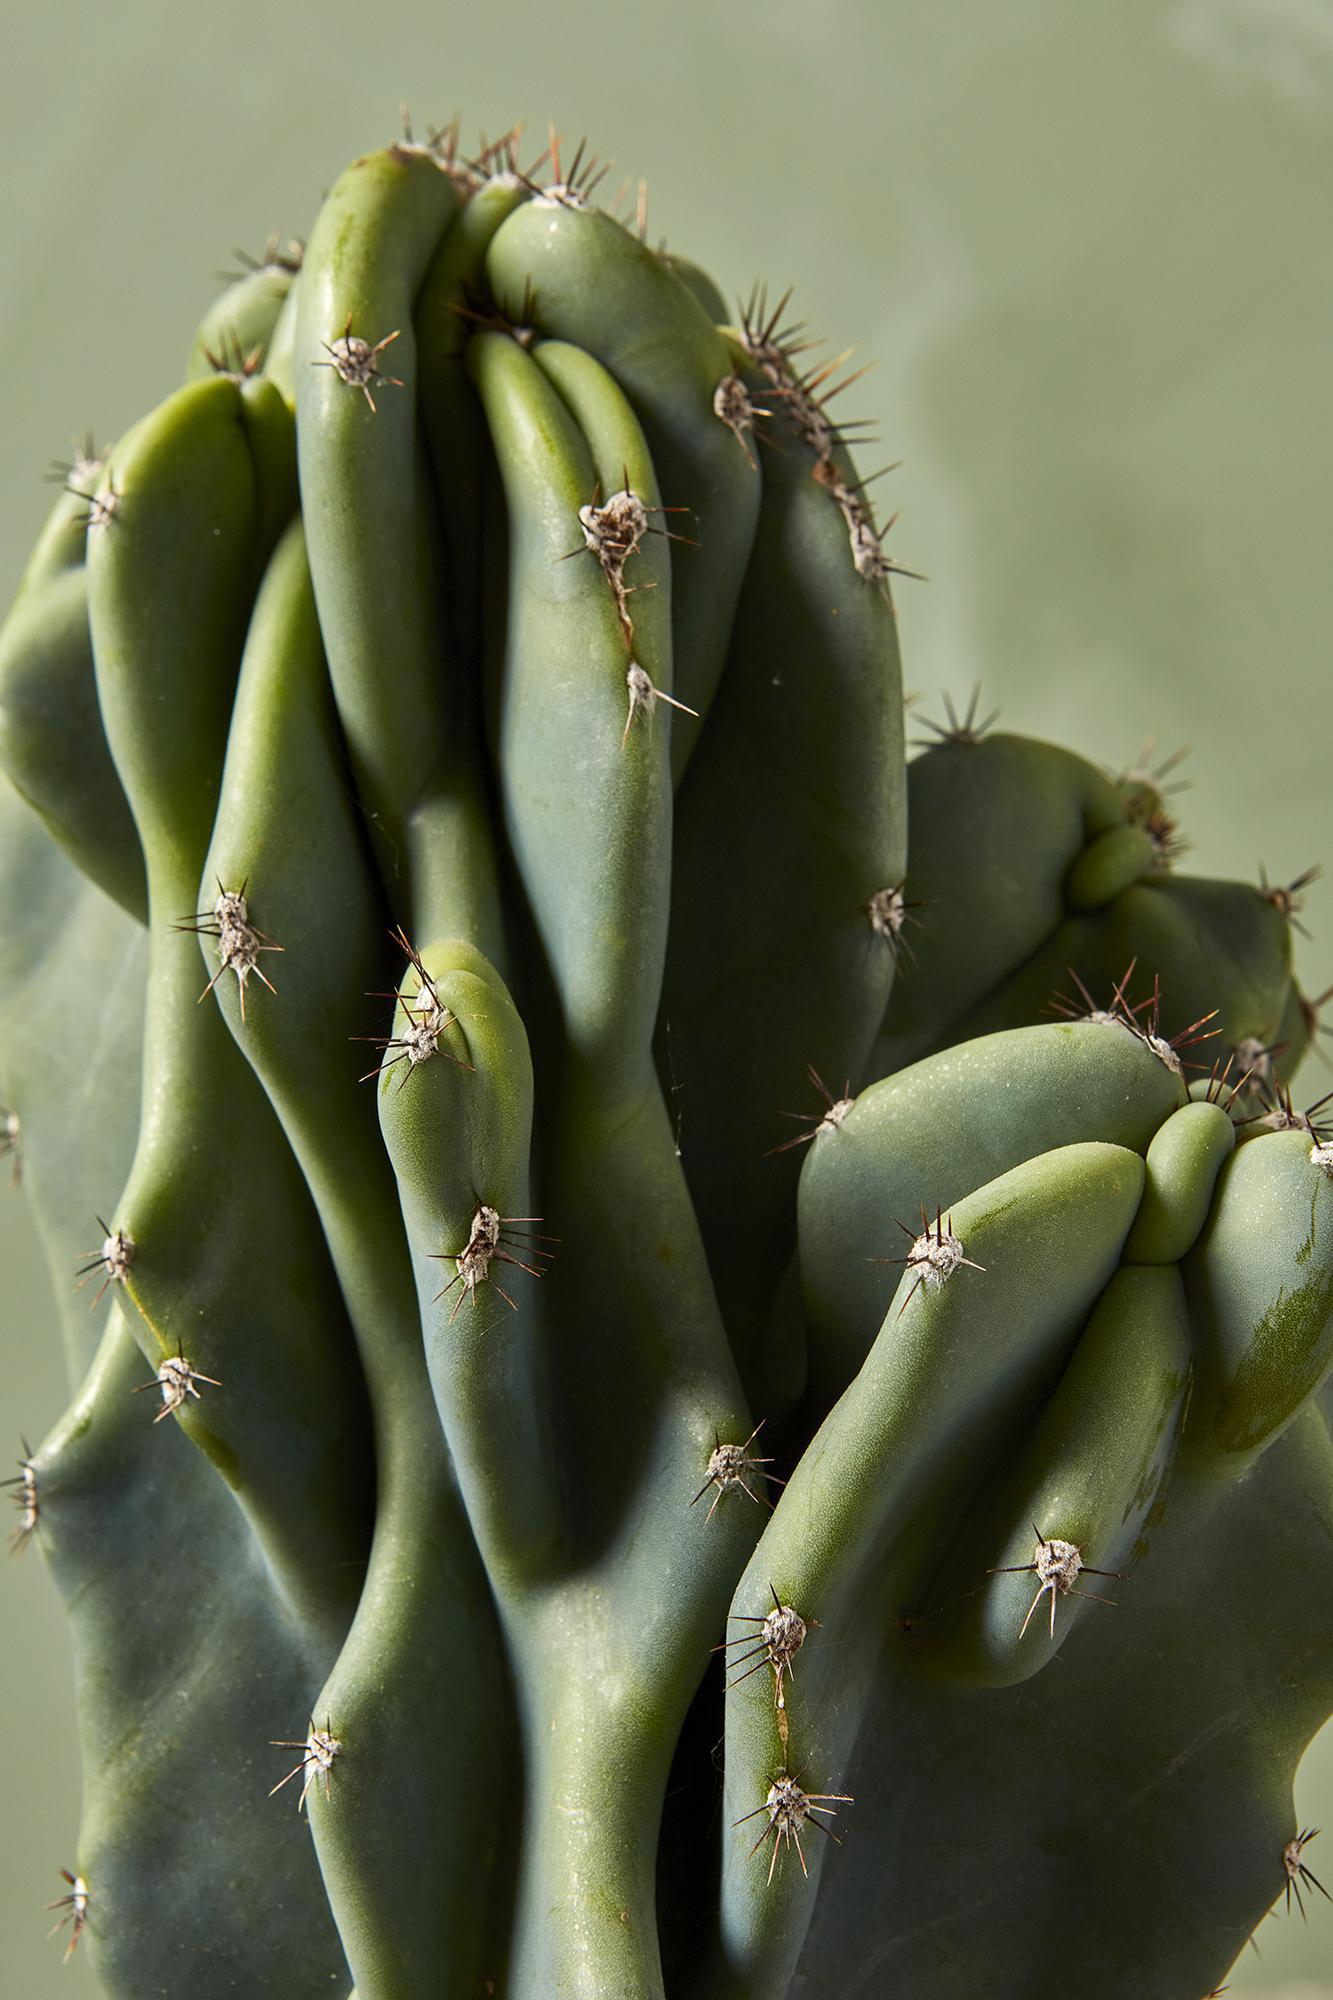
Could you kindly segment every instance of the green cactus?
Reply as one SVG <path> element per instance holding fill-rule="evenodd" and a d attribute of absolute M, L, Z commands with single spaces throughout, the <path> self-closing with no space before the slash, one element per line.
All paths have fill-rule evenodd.
<path fill-rule="evenodd" d="M 971 710 L 906 771 L 891 559 L 826 400 L 838 385 L 757 290 L 731 325 L 711 279 L 593 206 L 594 164 L 522 173 L 512 138 L 466 164 L 450 134 L 357 160 L 329 192 L 303 256 L 274 242 L 203 320 L 181 386 L 104 454 L 78 453 L 0 637 L 0 1097 L 59 1295 L 73 1402 L 15 1479 L 16 1546 L 41 1548 L 72 1620 L 87 1788 L 57 1920 L 112 1994 L 723 2000 L 802 1993 L 1178 1998 L 1214 1986 L 1274 1899 L 1316 1885 L 1290 1805 L 1294 1764 L 1333 1704 L 1333 1144 L 1288 1085 L 1318 1019 L 1289 972 L 1298 891 L 1182 879 L 1159 770 L 1109 778 L 1062 749 L 989 733 Z M 783 1135 L 804 1077 L 820 1099 Z"/>

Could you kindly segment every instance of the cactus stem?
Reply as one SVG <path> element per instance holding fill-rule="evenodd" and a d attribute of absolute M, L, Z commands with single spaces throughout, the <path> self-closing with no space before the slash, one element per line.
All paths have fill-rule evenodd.
<path fill-rule="evenodd" d="M 540 1261 L 528 1263 L 525 1258 L 550 1262 L 554 1253 L 537 1246 L 560 1239 L 547 1235 L 536 1235 L 515 1225 L 542 1222 L 543 1217 L 502 1217 L 493 1207 L 481 1202 L 474 1215 L 467 1243 L 461 1252 L 431 1253 L 434 1261 L 455 1262 L 456 1274 L 431 1302 L 436 1303 L 458 1284 L 463 1286 L 449 1319 L 451 1326 L 466 1298 L 471 1298 L 474 1306 L 478 1287 L 489 1280 L 511 1309 L 517 1310 L 516 1303 L 491 1275 L 490 1265 L 497 1261 L 511 1265 L 537 1278 L 544 1274 Z"/>
<path fill-rule="evenodd" d="M 1036 1544 L 1033 1561 L 1029 1564 L 993 1568 L 988 1574 L 1036 1573 L 1039 1586 L 1021 1626 L 1019 1636 L 1023 1637 L 1042 1597 L 1050 1593 L 1050 1638 L 1054 1641 L 1057 1596 L 1077 1595 L 1102 1604 L 1113 1604 L 1114 1600 L 1074 1588 L 1080 1574 L 1120 1579 L 1122 1573 L 1105 1571 L 1084 1565 L 1079 1546 L 1059 1538 L 1047 1537 L 1034 1525 Z"/>
<path fill-rule="evenodd" d="M 853 1802 L 851 1795 L 807 1793 L 785 1769 L 777 1775 L 770 1787 L 764 1804 L 741 1816 L 733 1825 L 740 1826 L 762 1813 L 768 1813 L 768 1822 L 750 1850 L 752 1857 L 771 1836 L 774 1842 L 767 1878 L 771 1885 L 781 1846 L 795 1847 L 803 1874 L 809 1877 L 799 1831 L 803 1825 L 815 1826 L 837 1844 L 841 1844 L 838 1836 L 810 1814 L 833 1816 L 839 1804 Z"/>
<path fill-rule="evenodd" d="M 76 1289 L 80 1289 L 94 1271 L 101 1269 L 104 1273 L 103 1282 L 90 1304 L 94 1310 L 110 1283 L 123 1282 L 132 1265 L 136 1249 L 135 1242 L 127 1232 L 119 1228 L 114 1231 L 99 1215 L 96 1219 L 104 1234 L 101 1250 L 76 1272 Z"/>
<path fill-rule="evenodd" d="M 69 1962 L 87 1925 L 90 1897 L 87 1883 L 82 1876 L 61 1868 L 58 1872 L 69 1887 L 69 1893 L 47 1904 L 47 1910 L 63 1912 L 47 1933 L 48 1938 L 55 1937 L 69 1925 L 71 1931 L 63 1955 L 63 1962 Z"/>
<path fill-rule="evenodd" d="M 1300 892 L 1322 875 L 1322 867 L 1317 864 L 1306 870 L 1289 884 L 1283 885 L 1270 883 L 1262 862 L 1259 867 L 1259 892 L 1300 935 L 1309 939 L 1311 934 L 1299 920 L 1298 914 L 1305 904 Z"/>
<path fill-rule="evenodd" d="M 31 1450 L 25 1438 L 20 1438 L 22 1454 L 18 1461 L 19 1471 L 17 1475 L 0 1482 L 0 1486 L 12 1490 L 9 1497 L 19 1512 L 19 1519 L 9 1535 L 9 1551 L 12 1557 L 22 1554 L 36 1531 L 39 1518 L 39 1508 L 36 1472 L 31 1456 Z"/>
<path fill-rule="evenodd" d="M 17 1188 L 21 1184 L 23 1160 L 22 1129 L 18 1114 L 10 1108 L 0 1106 L 0 1158 L 9 1157 L 12 1163 L 10 1173 L 11 1186 Z"/>
<path fill-rule="evenodd" d="M 223 1386 L 220 1381 L 194 1369 L 178 1347 L 177 1355 L 165 1357 L 151 1381 L 136 1386 L 131 1393 L 138 1394 L 156 1388 L 161 1389 L 162 1407 L 152 1420 L 156 1424 L 185 1405 L 187 1399 L 202 1400 L 197 1384 L 204 1383 L 213 1386 Z"/>
<path fill-rule="evenodd" d="M 807 1073 L 812 1083 L 824 1101 L 826 1108 L 822 1115 L 812 1118 L 810 1113 L 782 1111 L 779 1115 L 800 1121 L 806 1128 L 793 1137 L 768 1150 L 764 1157 L 771 1157 L 815 1140 L 824 1132 L 839 1129 L 856 1101 L 850 1096 L 850 1081 L 845 1082 L 843 1096 L 835 1099 L 814 1065 L 807 1064 Z"/>
<path fill-rule="evenodd" d="M 644 668 L 636 661 L 631 660 L 626 677 L 628 692 L 628 711 L 622 738 L 622 750 L 628 741 L 631 727 L 637 714 L 643 712 L 650 716 L 656 703 L 659 699 L 676 709 L 698 719 L 699 711 L 656 687 Z"/>
<path fill-rule="evenodd" d="M 364 338 L 351 334 L 352 314 L 348 313 L 342 334 L 333 343 L 323 342 L 329 360 L 313 360 L 311 366 L 332 367 L 343 383 L 362 392 L 373 414 L 377 409 L 371 390 L 371 382 L 376 381 L 382 385 L 406 386 L 401 379 L 380 375 L 379 356 L 385 348 L 400 336 L 402 329 L 395 329 L 372 346 Z"/>
<path fill-rule="evenodd" d="M 716 1431 L 714 1448 L 707 1461 L 707 1478 L 689 1503 L 692 1508 L 714 1485 L 717 1489 L 706 1518 L 706 1524 L 711 1521 L 725 1492 L 731 1489 L 743 1490 L 754 1503 L 771 1508 L 771 1502 L 749 1484 L 747 1474 L 754 1470 L 763 1481 L 784 1485 L 785 1481 L 761 1469 L 774 1463 L 771 1458 L 750 1456 L 749 1448 L 764 1425 L 762 1418 L 742 1444 L 723 1444 Z"/>
<path fill-rule="evenodd" d="M 1285 1895 L 1285 1909 L 1289 1914 L 1293 1893 L 1303 1921 L 1308 1919 L 1301 1892 L 1301 1884 L 1317 1889 L 1327 1900 L 1333 1901 L 1333 1897 L 1302 1861 L 1303 1850 L 1320 1832 L 1320 1828 L 1305 1828 L 1283 1847 L 1282 1858 L 1286 1874 Z"/>
<path fill-rule="evenodd" d="M 962 1241 L 951 1233 L 951 1217 L 944 1218 L 939 1208 L 932 1228 L 924 1204 L 921 1209 L 922 1232 L 918 1234 L 894 1217 L 895 1225 L 912 1239 L 909 1251 L 901 1258 L 871 1257 L 867 1261 L 879 1264 L 902 1265 L 916 1272 L 916 1278 L 897 1314 L 901 1317 L 921 1286 L 936 1287 L 943 1285 L 957 1268 L 963 1265 L 981 1272 L 986 1268 L 965 1256 Z"/>
<path fill-rule="evenodd" d="M 273 1797 L 293 1779 L 304 1773 L 304 1779 L 298 1799 L 298 1813 L 305 1808 L 306 1798 L 312 1784 L 322 1775 L 326 1801 L 331 1795 L 331 1769 L 343 1746 L 340 1740 L 332 1734 L 330 1721 L 327 1715 L 324 1729 L 317 1728 L 312 1716 L 307 1737 L 303 1739 L 270 1739 L 272 1747 L 296 1748 L 303 1752 L 299 1762 L 271 1788 L 268 1796 Z"/>

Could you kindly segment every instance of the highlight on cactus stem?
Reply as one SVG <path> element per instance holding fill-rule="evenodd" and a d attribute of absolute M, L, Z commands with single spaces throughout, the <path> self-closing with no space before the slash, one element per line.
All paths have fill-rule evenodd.
<path fill-rule="evenodd" d="M 1248 885 L 1183 873 L 1176 755 L 1103 763 L 1004 730 L 978 685 L 906 755 L 893 583 L 909 570 L 852 457 L 866 430 L 839 400 L 859 378 L 758 282 L 733 309 L 700 268 L 650 242 L 642 189 L 624 218 L 596 202 L 605 167 L 553 136 L 534 160 L 517 129 L 469 154 L 455 125 L 418 141 L 408 127 L 335 180 L 302 243 L 273 237 L 203 314 L 180 385 L 105 450 L 77 441 L 0 634 L 0 1132 L 53 1273 L 72 1402 L 9 1480 L 15 1550 L 40 1549 L 72 1622 L 86 1781 L 55 1927 L 111 1994 L 726 2000 L 807 1992 L 1160 2000 L 1214 1988 L 1269 1908 L 1320 1915 L 1291 1777 L 1333 1702 L 1333 1116 L 1296 1067 L 1328 1027 L 1291 972 L 1309 870 Z M 97 1035 L 52 1035 L 52 996 L 93 993 Z"/>

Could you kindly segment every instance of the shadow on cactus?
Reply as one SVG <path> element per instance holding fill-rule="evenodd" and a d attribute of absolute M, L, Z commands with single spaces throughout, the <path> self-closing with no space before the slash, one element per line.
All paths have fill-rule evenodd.
<path fill-rule="evenodd" d="M 1300 889 L 1186 878 L 1163 765 L 1114 774 L 951 709 L 908 769 L 887 539 L 851 459 L 839 374 L 759 288 L 731 316 L 710 279 L 592 201 L 601 172 L 582 149 L 523 166 L 516 135 L 466 161 L 452 132 L 358 159 L 331 189 L 305 248 L 273 241 L 205 316 L 181 387 L 106 452 L 79 447 L 0 636 L 2 1144 L 32 1204 L 60 1297 L 73 1404 L 12 1480 L 16 1548 L 40 1548 L 71 1614 L 87 1781 L 55 1924 L 113 1994 L 627 1996 L 1082 1994 L 1172 2000 L 1213 1987 L 1275 1899 L 1321 1900 L 1290 1778 L 1333 1700 L 1333 1136 L 1290 1084 L 1319 1016 L 1290 977 Z M 98 994 L 93 1040 L 51 1037 L 52 994 Z"/>

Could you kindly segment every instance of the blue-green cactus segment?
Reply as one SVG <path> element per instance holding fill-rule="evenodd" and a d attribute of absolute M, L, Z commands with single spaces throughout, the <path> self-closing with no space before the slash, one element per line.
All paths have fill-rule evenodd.
<path fill-rule="evenodd" d="M 1333 1367 L 1333 1186 L 1324 1149 L 1305 1130 L 1267 1132 L 1239 1146 L 1221 1172 L 1212 1211 L 1188 1265 L 1191 1307 L 1199 1337 L 1198 1425 L 1230 1473 L 1239 1473 L 1306 1405 Z"/>
<path fill-rule="evenodd" d="M 638 512 L 655 502 L 655 490 L 628 489 L 624 510 L 592 525 L 604 556 L 587 547 L 579 510 L 591 507 L 601 461 L 628 468 L 640 487 L 652 477 L 638 422 L 610 376 L 585 357 L 578 387 L 596 409 L 596 453 L 546 368 L 505 334 L 481 333 L 469 356 L 498 456 L 509 513 L 509 580 L 505 654 L 500 670 L 495 750 L 506 827 L 554 990 L 565 1039 L 608 1097 L 632 1100 L 647 1086 L 665 950 L 671 851 L 671 799 L 665 719 L 632 675 L 641 648 L 669 694 L 671 657 L 666 572 L 643 542 Z M 658 588 L 628 597 L 640 569 Z M 576 392 L 572 369 L 564 387 Z"/>
<path fill-rule="evenodd" d="M 799 1156 L 782 1116 L 809 1094 L 809 1072 L 827 1095 L 808 1121 L 812 1130 L 860 1077 L 893 980 L 896 942 L 886 916 L 905 864 L 904 800 L 901 782 L 901 700 L 895 620 L 884 585 L 858 573 L 844 514 L 826 480 L 829 464 L 786 428 L 763 449 L 764 493 L 759 525 L 738 608 L 732 650 L 710 723 L 680 793 L 660 1055 L 681 1119 L 681 1144 L 733 1345 L 761 1406 L 779 1409 L 799 1392 L 805 1357 L 769 1340 L 770 1307 L 786 1258 Z M 756 1043 L 746 1025 L 762 1014 L 767 1027 Z"/>
<path fill-rule="evenodd" d="M 1325 1414 L 1310 1406 L 1237 1485 L 1187 1470 L 1188 1429 L 1144 1558 L 1117 1592 L 1117 1608 L 1090 1605 L 1051 1672 L 1007 1690 L 944 1687 L 915 1670 L 915 1652 L 937 1600 L 926 1597 L 908 1626 L 891 1629 L 855 1751 L 832 1780 L 814 1785 L 856 1795 L 829 1825 L 846 1833 L 844 1846 L 829 1851 L 792 1990 L 818 1991 L 835 1974 L 847 1991 L 929 1994 L 931 2000 L 973 2000 L 981 1991 L 1028 1997 L 1074 1990 L 1089 2000 L 1178 2000 L 1220 1987 L 1269 1908 L 1283 1921 L 1284 1847 L 1297 1832 L 1291 1786 L 1299 1759 L 1333 1702 L 1333 1570 L 1326 1554 L 1333 1531 L 1333 1457 Z M 787 1856 L 782 1892 L 806 1893 Z M 960 1895 L 978 1915 L 960 1925 Z M 811 1833 L 807 1858 L 829 1846 Z M 797 1665 L 814 1660 L 815 1632 Z"/>
<path fill-rule="evenodd" d="M 1147 1178 L 1142 1202 L 1125 1254 L 1134 1263 L 1160 1265 L 1177 1263 L 1189 1253 L 1208 1215 L 1218 1174 L 1235 1148 L 1236 1126 L 1219 1101 L 1190 1102 L 1172 1114 L 1155 1135 L 1146 1154 Z"/>
<path fill-rule="evenodd" d="M 876 1056 L 876 1073 L 885 1074 L 915 1060 L 947 1037 L 948 1027 L 1016 971 L 1055 932 L 1065 914 L 1064 882 L 1086 848 L 1125 824 L 1125 812 L 1113 785 L 1083 759 L 1052 744 L 996 733 L 977 741 L 944 741 L 909 763 L 907 781 L 911 860 L 906 894 L 914 908 L 903 942 L 911 948 L 910 975 L 897 983 Z"/>
<path fill-rule="evenodd" d="M 652 250 L 607 214 L 590 208 L 576 192 L 572 200 L 551 192 L 521 206 L 497 232 L 487 254 L 486 271 L 499 306 L 515 325 L 531 324 L 599 359 L 628 397 L 643 427 L 667 509 L 684 509 L 654 524 L 684 537 L 673 566 L 672 650 L 676 665 L 678 698 L 701 718 L 707 714 L 723 673 L 738 595 L 760 508 L 760 478 L 754 448 L 717 414 L 718 390 L 736 371 L 727 342 L 689 286 Z M 672 735 L 672 770 L 677 783 L 699 738 L 700 724 L 683 715 Z"/>
<path fill-rule="evenodd" d="M 1291 939 L 1280 891 L 1180 876 L 1132 813 L 1133 799 L 1083 760 L 1048 744 L 989 734 L 978 740 L 947 740 L 910 764 L 908 780 L 913 859 L 905 893 L 906 975 L 897 982 L 874 1053 L 873 1074 L 886 1075 L 934 1049 L 1042 1018 L 1054 1009 L 1078 1012 L 1080 992 L 1102 1007 L 1132 969 L 1134 1005 L 1150 999 L 1158 980 L 1164 1017 L 1174 1032 L 1206 1020 L 1203 1068 L 1242 1049 L 1284 1041 L 1278 1073 L 1289 1075 L 1307 1036 L 1292 1034 Z M 1238 1058 L 1233 1078 L 1249 1065 Z"/>
<path fill-rule="evenodd" d="M 1057 1148 L 1017 1167 L 956 1203 L 949 1222 L 918 1241 L 867 1361 L 802 1456 L 742 1579 L 731 1608 L 740 1617 L 776 1595 L 818 1628 L 802 1650 L 799 1673 L 780 1712 L 761 1675 L 728 1695 L 721 1934 L 724 1961 L 740 1981 L 782 1991 L 791 1978 L 815 1901 L 825 1842 L 805 1854 L 808 1876 L 770 1880 L 753 1847 L 756 1812 L 784 1770 L 809 1794 L 839 1794 L 874 1681 L 886 1628 L 915 1579 L 921 1524 L 956 1509 L 981 1470 L 1071 1351 L 1085 1317 L 1115 1268 L 1143 1188 L 1143 1161 L 1119 1145 L 1087 1144 Z M 786 1842 L 780 1818 L 770 1812 L 768 1837 Z"/>
<path fill-rule="evenodd" d="M 446 933 L 468 936 L 494 959 L 502 955 L 493 852 L 472 741 L 457 729 L 432 530 L 433 497 L 418 428 L 413 300 L 459 205 L 453 184 L 434 157 L 422 150 L 396 146 L 353 163 L 328 195 L 307 249 L 301 280 L 295 361 L 302 500 L 315 594 L 342 726 L 396 914 L 418 931 L 423 905 Z"/>
<path fill-rule="evenodd" d="M 101 521 L 108 495 L 104 476 L 109 448 L 98 449 L 91 435 L 72 441 L 69 461 L 53 461 L 52 478 L 58 481 L 60 489 L 22 572 L 15 602 L 67 570 L 84 564 L 87 530 Z"/>
<path fill-rule="evenodd" d="M 281 970 L 267 957 L 280 991 L 243 993 L 252 955 L 238 929 L 236 958 L 215 989 L 237 1043 L 268 1090 L 315 1200 L 358 1345 L 371 1407 L 377 1481 L 375 1532 L 366 1579 L 349 1636 L 309 1714 L 338 1747 L 328 1785 L 314 1784 L 306 1800 L 326 1885 L 359 1993 L 381 2000 L 478 1984 L 490 1938 L 478 1915 L 491 1889 L 502 1823 L 496 1807 L 511 1779 L 505 1682 L 486 1584 L 458 1499 L 422 1356 L 415 1297 L 392 1172 L 377 1139 L 373 1093 L 358 1081 L 348 1042 L 365 1028 L 368 989 L 385 983 L 381 915 L 365 839 L 348 797 L 300 523 L 294 523 L 273 557 L 254 611 L 240 675 L 218 815 L 200 896 L 206 905 L 215 883 L 248 884 L 246 930 L 250 911 L 281 940 Z M 449 1697 L 475 1724 L 461 1734 L 439 1726 L 440 1687 L 419 1662 L 449 1657 Z M 467 1815 L 437 1814 L 433 1804 L 452 1787 L 471 1801 Z M 410 1820 L 419 1830 L 406 1850 L 395 1835 Z M 290 1727 L 303 1726 L 300 1702 L 292 1697 Z M 218 941 L 201 935 L 206 961 Z"/>
<path fill-rule="evenodd" d="M 263 259 L 233 279 L 202 317 L 196 329 L 184 372 L 187 381 L 207 379 L 215 374 L 250 375 L 264 371 L 275 330 L 300 265 L 299 246 L 282 247 L 275 242 L 268 245 Z"/>
<path fill-rule="evenodd" d="M 482 307 L 485 253 L 496 230 L 529 193 L 513 174 L 487 180 L 471 196 L 441 240 L 416 296 L 414 318 L 418 356 L 418 399 L 437 500 L 437 532 L 445 621 L 451 653 L 462 669 L 449 676 L 447 692 L 457 728 L 476 731 L 476 665 L 482 655 L 483 515 L 487 471 L 484 420 L 469 378 L 465 353 Z"/>
<path fill-rule="evenodd" d="M 1012 1030 L 980 1039 L 919 1062 L 871 1086 L 815 1137 L 806 1154 L 799 1192 L 800 1277 L 810 1335 L 811 1377 L 821 1408 L 839 1394 L 867 1356 L 911 1240 L 976 1187 L 1054 1148 L 1100 1139 L 1149 1155 L 1159 1128 L 1168 1129 L 1184 1098 L 1183 1079 L 1122 1023 L 1084 1021 Z"/>
<path fill-rule="evenodd" d="M 89 554 L 90 605 L 101 709 L 146 855 L 151 920 L 142 1123 L 133 1171 L 111 1222 L 106 1271 L 136 1307 L 132 1325 L 179 1420 L 242 1497 L 286 1588 L 327 1630 L 340 1630 L 356 1597 L 365 1550 L 369 1459 L 356 1360 L 316 1219 L 283 1135 L 215 1009 L 198 1005 L 204 984 L 193 929 L 214 919 L 197 901 L 218 787 L 246 611 L 261 545 L 243 391 L 227 379 L 184 388 L 121 441 L 112 472 L 118 507 Z M 199 1145 L 200 1131 L 227 1135 L 225 1143 Z"/>
<path fill-rule="evenodd" d="M 134 822 L 104 736 L 97 697 L 88 614 L 86 573 L 81 565 L 63 570 L 41 586 L 20 595 L 0 631 L 0 767 L 56 840 L 88 877 L 140 921 L 146 920 L 147 902 L 143 861 Z"/>
<path fill-rule="evenodd" d="M 1190 1374 L 1192 1340 L 1182 1280 L 1177 1268 L 1126 1264 L 1114 1276 L 1098 1301 L 1067 1368 L 1013 1465 L 983 1491 L 947 1562 L 922 1599 L 946 1607 L 922 1623 L 917 1655 L 925 1671 L 950 1671 L 969 1681 L 1002 1687 L 1039 1673 L 1099 1599 L 1132 1620 L 1139 1563 L 1153 1554 L 1145 1528 L 1169 1470 Z"/>
<path fill-rule="evenodd" d="M 72 1622 L 84 1768 L 84 1824 L 68 1852 L 89 1893 L 87 1951 L 107 1992 L 188 1991 L 209 2000 L 281 1979 L 284 1993 L 309 1997 L 346 1988 L 341 1953 L 307 1843 L 292 1839 L 285 1815 L 264 1811 L 273 1738 L 290 1710 L 312 1702 L 328 1661 L 311 1648 L 314 1635 L 285 1613 L 233 1499 L 204 1457 L 144 1407 L 145 1366 L 110 1287 L 96 1306 L 69 1281 L 97 1202 L 119 1187 L 132 1159 L 139 1098 L 139 1056 L 146 943 L 143 930 L 76 874 L 7 787 L 0 802 L 0 970 L 7 1000 L 0 1014 L 0 1088 L 22 1117 L 25 1183 L 64 1323 L 76 1402 L 31 1456 L 35 1509 L 29 1537 L 43 1553 Z M 96 996 L 96 1033 L 69 1043 L 49 1035 L 51 992 Z M 198 1917 L 163 1923 L 163 1903 Z"/>

